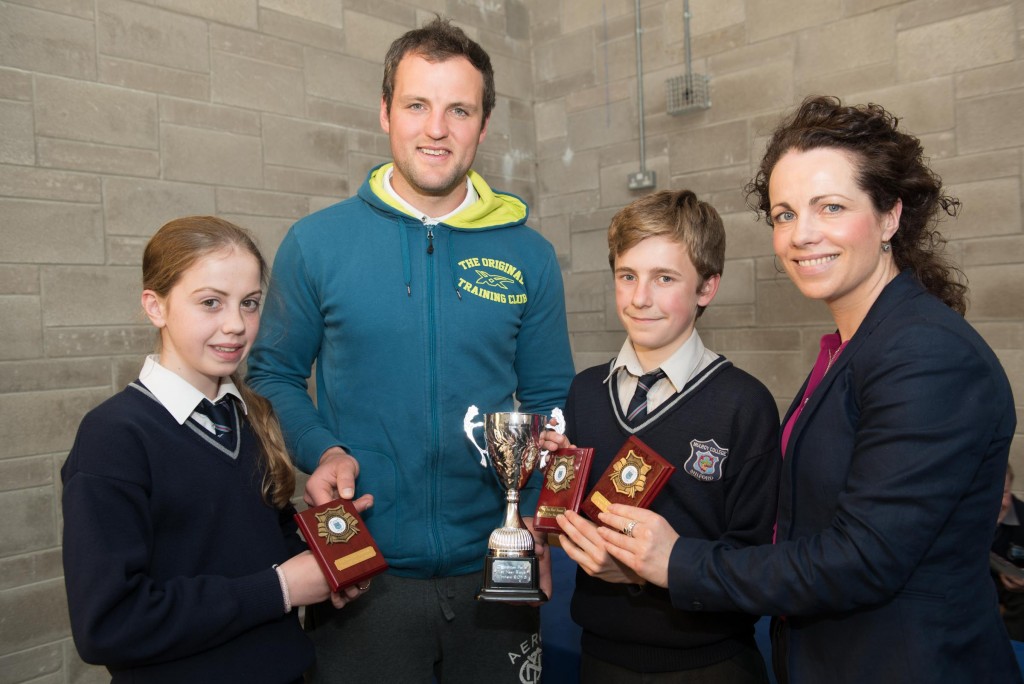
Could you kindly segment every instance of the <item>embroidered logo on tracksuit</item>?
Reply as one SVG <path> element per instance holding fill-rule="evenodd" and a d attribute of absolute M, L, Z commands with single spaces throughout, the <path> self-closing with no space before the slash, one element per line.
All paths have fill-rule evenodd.
<path fill-rule="evenodd" d="M 481 269 L 474 269 L 479 276 L 476 282 L 477 285 L 485 285 L 499 288 L 503 290 L 508 290 L 508 285 L 515 282 L 512 278 L 487 272 Z"/>
<path fill-rule="evenodd" d="M 718 445 L 714 439 L 702 440 L 695 439 L 690 441 L 691 453 L 684 466 L 684 470 L 693 477 L 699 480 L 708 482 L 721 480 L 722 476 L 724 463 L 728 456 L 729 450 Z"/>
<path fill-rule="evenodd" d="M 521 270 L 513 264 L 502 260 L 484 257 L 473 257 L 456 262 L 462 272 L 457 279 L 459 289 L 483 299 L 500 303 L 521 305 L 527 302 L 524 279 Z"/>

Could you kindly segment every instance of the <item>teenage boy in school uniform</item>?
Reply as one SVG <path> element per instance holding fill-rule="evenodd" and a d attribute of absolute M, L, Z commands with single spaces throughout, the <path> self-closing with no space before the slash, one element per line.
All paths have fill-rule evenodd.
<path fill-rule="evenodd" d="M 634 202 L 614 216 L 609 231 L 609 259 L 615 276 L 616 310 L 628 336 L 615 360 L 580 372 L 572 383 L 566 407 L 567 442 L 596 449 L 588 486 L 593 487 L 626 440 L 633 434 L 678 468 L 652 505 L 681 535 L 725 540 L 735 547 L 771 543 L 780 463 L 777 404 L 762 383 L 704 346 L 694 324 L 717 292 L 724 264 L 725 232 L 716 209 L 685 191 L 653 193 Z M 701 611 L 699 606 L 673 606 L 667 590 L 646 583 L 609 555 L 594 523 L 570 511 L 557 519 L 564 530 L 561 541 L 568 555 L 579 564 L 571 617 L 583 628 L 581 680 L 598 684 L 606 682 L 767 682 L 766 668 L 754 641 L 755 615 Z M 626 526 L 621 533 L 632 534 L 635 524 Z"/>

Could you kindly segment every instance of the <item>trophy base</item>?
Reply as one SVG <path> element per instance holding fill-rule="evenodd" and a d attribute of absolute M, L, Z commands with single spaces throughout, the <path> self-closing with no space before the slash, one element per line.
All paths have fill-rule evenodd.
<path fill-rule="evenodd" d="M 485 560 L 483 587 L 476 596 L 476 600 L 500 602 L 546 602 L 548 597 L 539 587 L 538 561 L 536 556 L 520 557 L 495 557 L 488 555 Z"/>

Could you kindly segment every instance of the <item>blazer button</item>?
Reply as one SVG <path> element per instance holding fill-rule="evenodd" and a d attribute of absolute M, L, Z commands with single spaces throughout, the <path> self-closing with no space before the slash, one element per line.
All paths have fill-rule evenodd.
<path fill-rule="evenodd" d="M 704 610 L 703 609 L 703 604 L 699 601 L 694 600 L 691 604 L 691 610 L 696 611 Z"/>

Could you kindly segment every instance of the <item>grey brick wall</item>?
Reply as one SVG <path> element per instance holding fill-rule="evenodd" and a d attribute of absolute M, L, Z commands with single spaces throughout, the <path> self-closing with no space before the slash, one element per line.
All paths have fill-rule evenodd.
<path fill-rule="evenodd" d="M 418 0 L 137 0 L 0 0 L 0 496 L 0 683 L 105 682 L 102 670 L 80 663 L 69 638 L 59 550 L 61 529 L 59 470 L 82 414 L 131 380 L 156 337 L 139 311 L 139 262 L 144 241 L 167 219 L 190 213 L 218 213 L 255 231 L 269 257 L 293 220 L 352 193 L 371 166 L 389 155 L 377 118 L 382 55 L 391 39 L 439 12 L 451 16 L 490 51 L 497 73 L 498 103 L 476 167 L 497 187 L 520 194 L 532 205 L 532 223 L 554 243 L 564 270 L 576 367 L 607 361 L 623 340 L 612 303 L 604 233 L 611 215 L 637 194 L 626 189 L 626 175 L 639 167 L 634 18 L 631 0 Z M 646 165 L 658 173 L 658 188 L 692 188 L 721 209 L 730 237 L 722 291 L 699 325 L 708 343 L 763 379 L 782 405 L 787 404 L 813 361 L 819 335 L 831 325 L 825 307 L 805 300 L 773 268 L 768 230 L 747 211 L 742 191 L 774 122 L 808 93 L 824 92 L 888 105 L 922 138 L 935 167 L 965 203 L 961 219 L 945 224 L 951 247 L 972 282 L 971 320 L 997 350 L 1024 406 L 1024 297 L 1021 180 L 1024 155 L 1024 61 L 1021 57 L 1024 4 L 1018 0 L 691 0 L 694 67 L 712 78 L 713 108 L 677 118 L 665 113 L 664 81 L 683 72 L 683 0 L 643 0 Z M 1024 442 L 1016 440 L 1013 459 L 1024 471 Z"/>

